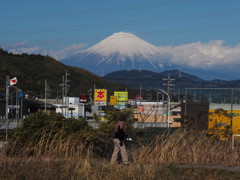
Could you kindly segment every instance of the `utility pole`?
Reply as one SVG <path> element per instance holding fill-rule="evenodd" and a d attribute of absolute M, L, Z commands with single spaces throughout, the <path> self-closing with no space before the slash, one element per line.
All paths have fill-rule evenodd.
<path fill-rule="evenodd" d="M 92 99 L 92 89 L 91 87 L 88 91 L 89 95 L 89 100 L 90 102 L 88 103 L 92 104 L 93 100 Z"/>
<path fill-rule="evenodd" d="M 61 84 L 58 85 L 61 86 L 62 96 L 62 114 L 64 114 L 64 108 L 63 110 L 64 106 L 64 97 L 65 93 L 64 90 L 65 89 L 64 86 L 65 79 L 63 74 L 63 80 Z"/>
<path fill-rule="evenodd" d="M 67 104 L 68 106 L 67 101 L 67 96 L 68 90 L 70 86 L 69 84 L 68 86 L 68 82 L 70 82 L 68 79 L 68 75 L 70 75 L 66 69 L 65 75 L 63 75 L 63 80 L 61 84 L 58 86 L 61 86 L 62 92 L 62 115 L 63 113 L 66 117 L 67 113 Z"/>
<path fill-rule="evenodd" d="M 68 75 L 70 75 L 66 69 L 65 76 L 65 92 L 64 90 L 65 94 L 65 114 L 67 112 L 67 108 L 69 104 L 69 99 L 67 103 L 67 96 L 68 90 L 70 86 L 69 84 L 68 86 L 68 82 L 70 82 L 68 79 Z"/>
<path fill-rule="evenodd" d="M 140 82 L 140 97 L 142 97 L 142 84 Z"/>
<path fill-rule="evenodd" d="M 45 107 L 44 105 L 45 114 L 47 111 L 47 96 L 49 89 L 47 82 L 47 79 L 45 79 Z"/>
<path fill-rule="evenodd" d="M 173 88 L 171 88 L 175 85 L 170 83 L 172 83 L 172 81 L 176 80 L 169 77 L 171 76 L 168 74 L 168 78 L 163 78 L 164 81 L 167 81 L 167 84 L 162 84 L 165 86 L 167 86 L 166 90 L 167 88 L 167 93 L 171 98 L 171 92 Z"/>
<path fill-rule="evenodd" d="M 172 85 L 172 81 L 176 80 L 169 77 L 171 76 L 168 74 L 168 78 L 166 79 L 167 78 L 163 78 L 164 81 L 167 81 L 167 84 L 162 84 L 165 86 L 167 86 L 167 91 L 166 93 L 168 97 L 167 110 L 168 127 L 169 127 L 170 119 L 169 120 L 170 116 L 170 110 L 171 106 L 170 102 L 171 104 L 170 99 L 172 98 L 171 94 L 172 88 L 174 85 L 173 83 Z"/>

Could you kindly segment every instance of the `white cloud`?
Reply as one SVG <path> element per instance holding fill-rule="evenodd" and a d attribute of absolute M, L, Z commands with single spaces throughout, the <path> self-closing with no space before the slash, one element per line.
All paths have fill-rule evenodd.
<path fill-rule="evenodd" d="M 27 46 L 29 45 L 25 42 L 17 42 L 19 43 L 11 44 L 10 44 L 2 46 L 4 50 L 6 50 L 13 53 L 14 54 L 20 54 L 24 53 L 31 54 L 46 54 L 46 51 L 42 49 L 39 47 L 33 47 Z"/>
<path fill-rule="evenodd" d="M 3 49 L 13 53 L 14 54 L 20 54 L 24 53 L 31 54 L 36 54 L 47 55 L 52 57 L 58 60 L 64 59 L 65 57 L 69 56 L 82 52 L 84 47 L 86 47 L 86 45 L 84 44 L 78 44 L 63 48 L 64 49 L 56 50 L 48 50 L 38 46 L 32 47 L 28 44 L 25 42 L 21 42 L 13 44 L 9 45 L 5 45 L 4 44 Z"/>
<path fill-rule="evenodd" d="M 174 47 L 170 46 L 164 47 L 159 47 L 160 53 L 161 51 L 161 56 L 165 58 L 168 57 L 169 61 L 175 64 L 182 65 L 184 65 L 195 68 L 203 68 L 210 69 L 218 67 L 223 67 L 235 65 L 240 64 L 239 58 L 240 56 L 240 45 L 235 46 L 235 47 L 224 46 L 224 41 L 220 40 L 215 40 L 217 41 L 211 41 L 207 43 L 195 42 L 196 43 L 186 44 Z"/>
<path fill-rule="evenodd" d="M 224 45 L 224 41 L 220 40 L 214 40 L 207 43 L 196 42 L 188 44 L 185 44 L 177 46 L 162 46 L 158 47 L 161 55 L 158 59 L 162 60 L 158 63 L 160 68 L 163 68 L 164 61 L 166 61 L 170 64 L 175 64 L 183 66 L 187 66 L 191 68 L 212 69 L 223 69 L 227 68 L 232 69 L 237 69 L 240 64 L 240 45 L 232 46 L 233 47 Z M 10 52 L 17 54 L 25 53 L 32 54 L 37 54 L 48 55 L 58 60 L 64 59 L 65 58 L 76 54 L 81 53 L 86 46 L 85 44 L 78 44 L 70 46 L 57 50 L 47 50 L 43 48 L 37 46 L 33 47 L 29 46 L 26 42 L 19 42 L 19 43 L 8 45 L 3 46 L 3 49 L 7 50 Z"/>
<path fill-rule="evenodd" d="M 67 47 L 64 48 L 56 51 L 50 51 L 48 52 L 50 56 L 56 58 L 54 59 L 60 60 L 66 58 L 66 57 L 74 55 L 82 52 L 84 47 L 86 47 L 86 45 L 84 44 L 76 44 L 78 45 L 74 45 Z"/>

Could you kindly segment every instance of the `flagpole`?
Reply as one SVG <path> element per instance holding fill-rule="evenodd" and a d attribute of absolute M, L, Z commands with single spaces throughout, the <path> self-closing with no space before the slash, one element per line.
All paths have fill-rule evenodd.
<path fill-rule="evenodd" d="M 8 128 L 9 124 L 8 113 L 8 107 L 9 93 L 9 76 L 6 76 L 6 113 L 5 111 L 6 115 L 5 113 L 6 123 L 6 140 L 8 140 Z"/>

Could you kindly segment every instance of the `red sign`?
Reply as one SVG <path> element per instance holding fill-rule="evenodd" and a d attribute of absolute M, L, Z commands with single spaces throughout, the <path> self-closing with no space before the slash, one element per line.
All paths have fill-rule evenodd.
<path fill-rule="evenodd" d="M 138 112 L 144 112 L 145 108 L 144 110 L 144 106 L 138 106 Z"/>
<path fill-rule="evenodd" d="M 106 105 L 107 99 L 107 90 L 105 89 L 95 89 L 94 94 L 94 101 L 95 105 Z"/>
<path fill-rule="evenodd" d="M 104 98 L 104 96 L 105 92 L 101 91 L 97 92 L 97 97 L 100 99 Z"/>
<path fill-rule="evenodd" d="M 79 96 L 79 102 L 82 103 L 87 103 L 89 99 L 89 96 L 85 94 L 83 94 Z"/>
<path fill-rule="evenodd" d="M 10 80 L 10 84 L 11 86 L 17 83 L 17 78 L 15 77 L 11 79 Z"/>

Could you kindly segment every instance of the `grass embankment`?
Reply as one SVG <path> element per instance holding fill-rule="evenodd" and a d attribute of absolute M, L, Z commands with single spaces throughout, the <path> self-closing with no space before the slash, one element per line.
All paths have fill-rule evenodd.
<path fill-rule="evenodd" d="M 111 123 L 106 124 L 98 130 L 93 130 L 83 121 L 79 122 L 69 119 L 61 119 L 61 117 L 48 117 L 44 115 L 39 115 L 35 122 L 26 120 L 22 127 L 16 130 L 11 138 L 8 145 L 4 146 L 0 151 L 0 179 L 103 179 L 235 179 L 240 178 L 240 172 L 221 169 L 207 168 L 199 168 L 191 167 L 191 165 L 212 166 L 240 166 L 239 148 L 232 149 L 230 141 L 219 142 L 213 137 L 207 137 L 205 132 L 199 132 L 191 131 L 186 132 L 179 130 L 171 134 L 163 134 L 156 136 L 150 144 L 145 146 L 141 145 L 141 139 L 135 139 L 138 144 L 132 144 L 131 151 L 131 155 L 133 162 L 128 166 L 120 165 L 110 165 L 109 160 L 112 150 L 112 145 L 110 131 L 112 127 Z M 177 166 L 183 164 L 190 165 L 185 167 Z M 31 132 L 28 131 L 30 125 Z M 42 123 L 39 124 L 40 118 Z"/>

